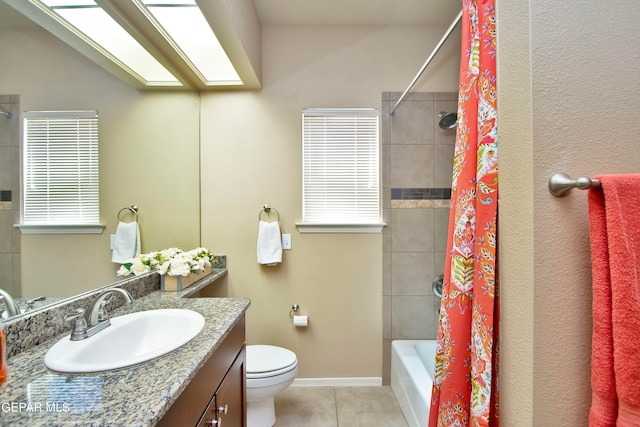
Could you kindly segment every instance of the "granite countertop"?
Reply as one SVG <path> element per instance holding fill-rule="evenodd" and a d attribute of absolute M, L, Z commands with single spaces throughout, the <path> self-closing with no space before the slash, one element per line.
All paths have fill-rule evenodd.
<path fill-rule="evenodd" d="M 59 298 L 45 297 L 43 296 L 35 299 L 29 298 L 24 298 L 20 297 L 14 298 L 14 300 L 20 309 L 20 315 L 27 313 L 34 310 L 37 310 L 47 305 L 53 304 L 62 300 L 64 298 Z M 3 310 L 0 316 L 3 321 L 9 318 L 7 310 Z"/>
<path fill-rule="evenodd" d="M 45 367 L 43 359 L 49 348 L 65 335 L 59 336 L 10 358 L 8 362 L 8 380 L 0 389 L 0 425 L 61 426 L 153 426 L 159 421 L 245 312 L 251 302 L 247 299 L 231 298 L 185 298 L 212 282 L 213 278 L 206 283 L 181 292 L 153 292 L 113 311 L 111 317 L 139 311 L 164 308 L 181 308 L 193 310 L 203 315 L 206 320 L 203 330 L 191 341 L 178 349 L 156 359 L 134 366 L 101 373 L 77 375 L 66 375 L 52 372 Z"/>

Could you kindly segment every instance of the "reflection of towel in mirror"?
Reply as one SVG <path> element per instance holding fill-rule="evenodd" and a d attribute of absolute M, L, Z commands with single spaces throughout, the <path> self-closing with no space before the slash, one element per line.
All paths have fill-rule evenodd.
<path fill-rule="evenodd" d="M 257 260 L 259 264 L 265 264 L 270 266 L 274 266 L 278 263 L 282 262 L 282 246 L 280 230 L 278 222 L 271 222 L 259 221 L 259 228 L 257 246 Z"/>
<path fill-rule="evenodd" d="M 140 233 L 138 223 L 134 221 L 129 223 L 119 222 L 113 243 L 112 262 L 122 264 L 139 255 L 141 250 L 140 243 Z"/>

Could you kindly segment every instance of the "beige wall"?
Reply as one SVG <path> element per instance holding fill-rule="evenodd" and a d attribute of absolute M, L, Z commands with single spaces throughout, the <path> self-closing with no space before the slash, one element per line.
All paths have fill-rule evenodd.
<path fill-rule="evenodd" d="M 497 8 L 498 28 L 498 112 L 500 154 L 499 217 L 500 300 L 501 356 L 500 386 L 501 400 L 500 416 L 502 425 L 531 426 L 533 421 L 534 329 L 534 242 L 533 151 L 531 105 L 531 82 L 528 10 L 526 2 L 510 3 L 511 8 L 502 5 L 509 0 L 498 0 Z"/>
<path fill-rule="evenodd" d="M 45 291 L 61 271 L 72 275 L 59 279 L 67 285 L 65 292 L 74 293 L 111 279 L 115 268 L 109 261 L 108 236 L 115 231 L 117 210 L 135 203 L 140 207 L 144 251 L 170 246 L 192 247 L 199 243 L 199 220 L 202 216 L 202 244 L 228 256 L 229 275 L 218 291 L 253 299 L 248 316 L 248 341 L 282 345 L 296 351 L 300 358 L 300 377 L 380 377 L 382 369 L 382 234 L 299 234 L 293 224 L 301 218 L 300 124 L 303 107 L 380 107 L 382 91 L 403 91 L 446 28 L 402 27 L 263 27 L 263 90 L 196 94 L 174 92 L 140 92 L 129 88 L 57 40 L 38 30 L 3 31 L 2 53 L 9 59 L 3 65 L 0 92 L 21 95 L 22 109 L 98 108 L 101 134 L 101 217 L 107 228 L 102 235 L 78 236 L 22 236 L 25 294 L 34 295 Z M 279 210 L 283 231 L 293 235 L 293 250 L 285 253 L 283 265 L 275 268 L 260 267 L 255 260 L 258 213 L 265 202 Z M 413 90 L 436 92 L 457 90 L 459 37 L 453 35 Z M 311 316 L 311 326 L 305 330 L 294 329 L 287 314 L 294 303 L 300 304 L 302 313 Z"/>
<path fill-rule="evenodd" d="M 46 32 L 32 29 L 0 30 L 2 64 L 0 68 L 0 93 L 21 95 L 21 110 L 76 109 L 97 109 L 99 114 L 100 150 L 100 218 L 106 229 L 100 235 L 22 235 L 22 279 L 24 296 L 68 296 L 115 281 L 116 266 L 110 262 L 109 235 L 116 232 L 118 210 L 134 204 L 139 207 L 143 252 L 170 246 L 189 248 L 199 245 L 199 98 L 197 94 L 182 92 L 139 92 L 125 85 Z M 13 203 L 20 203 L 17 194 Z"/>
<path fill-rule="evenodd" d="M 381 91 L 403 91 L 445 29 L 427 30 L 422 27 L 263 27 L 263 88 L 260 92 L 202 93 L 202 244 L 228 255 L 228 283 L 220 285 L 232 295 L 252 298 L 247 321 L 248 342 L 282 345 L 296 352 L 299 358 L 299 378 L 381 377 L 382 369 L 382 234 L 299 234 L 294 224 L 301 219 L 301 111 L 308 107 L 381 107 Z M 293 249 L 285 252 L 283 264 L 275 268 L 257 265 L 255 254 L 258 214 L 265 203 L 280 211 L 282 233 L 291 233 Z M 416 89 L 423 91 L 457 91 L 459 37 L 452 37 Z M 288 314 L 293 303 L 301 305 L 301 313 L 310 315 L 310 326 L 305 329 L 293 327 Z"/>
<path fill-rule="evenodd" d="M 550 175 L 561 170 L 573 176 L 638 172 L 640 91 L 637 74 L 640 63 L 636 41 L 640 36 L 640 13 L 632 0 L 603 4 L 590 1 L 587 8 L 549 0 L 532 0 L 527 3 L 500 1 L 498 7 L 499 82 L 501 166 L 501 183 L 500 187 L 502 327 L 502 425 L 561 426 L 586 425 L 590 400 L 591 279 L 588 225 L 587 193 L 575 190 L 564 199 L 553 198 L 545 188 Z M 531 50 L 526 49 L 530 39 Z"/>

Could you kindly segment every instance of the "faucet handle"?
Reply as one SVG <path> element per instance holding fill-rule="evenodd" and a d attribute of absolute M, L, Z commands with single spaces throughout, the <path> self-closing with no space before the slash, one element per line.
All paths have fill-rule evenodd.
<path fill-rule="evenodd" d="M 47 298 L 43 295 L 36 298 L 30 299 L 26 301 L 26 309 L 30 310 L 34 309 L 35 303 L 36 302 L 43 301 Z"/>
<path fill-rule="evenodd" d="M 98 322 L 109 320 L 109 315 L 107 309 L 106 311 L 106 306 L 114 300 L 115 295 L 110 295 L 98 303 L 97 311 L 98 309 L 97 313 L 98 317 L 97 318 Z"/>
<path fill-rule="evenodd" d="M 84 318 L 84 316 L 85 310 L 82 308 L 78 308 L 74 310 L 74 312 L 69 314 L 65 316 L 65 321 L 69 321 L 74 320 L 80 318 Z"/>
<path fill-rule="evenodd" d="M 70 336 L 70 341 L 75 341 L 84 339 L 88 337 L 87 330 L 87 324 L 86 320 L 84 316 L 85 310 L 82 308 L 77 308 L 74 312 L 69 314 L 64 317 L 65 321 L 75 321 L 74 324 L 73 330 Z"/>

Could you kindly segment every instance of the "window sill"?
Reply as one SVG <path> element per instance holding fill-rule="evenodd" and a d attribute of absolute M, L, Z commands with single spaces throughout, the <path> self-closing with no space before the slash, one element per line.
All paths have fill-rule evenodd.
<path fill-rule="evenodd" d="M 384 223 L 358 224 L 340 224 L 330 223 L 326 224 L 314 223 L 296 223 L 296 227 L 300 233 L 380 233 L 386 224 Z"/>
<path fill-rule="evenodd" d="M 22 234 L 101 234 L 106 226 L 99 224 L 89 224 L 77 225 L 73 224 L 65 225 L 25 224 L 16 224 L 15 227 L 19 228 Z"/>

